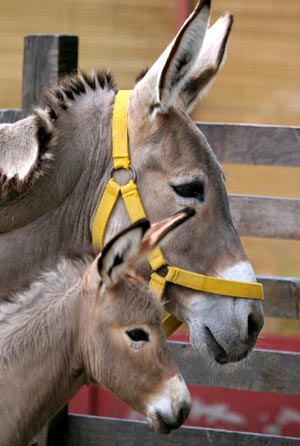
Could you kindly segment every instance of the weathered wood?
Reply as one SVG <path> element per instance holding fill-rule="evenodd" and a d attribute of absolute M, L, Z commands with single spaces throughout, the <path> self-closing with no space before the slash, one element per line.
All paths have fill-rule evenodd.
<path fill-rule="evenodd" d="M 22 108 L 25 113 L 29 113 L 33 105 L 42 105 L 42 93 L 44 88 L 54 85 L 57 81 L 59 76 L 77 70 L 78 54 L 78 37 L 69 35 L 29 35 L 25 37 L 23 72 L 23 97 Z"/>
<path fill-rule="evenodd" d="M 269 350 L 255 350 L 249 355 L 244 364 L 240 364 L 235 368 L 227 368 L 224 365 L 224 370 L 213 368 L 194 353 L 190 344 L 186 343 L 179 343 L 169 342 L 172 354 L 180 369 L 186 382 L 190 384 L 208 386 L 273 393 L 277 394 L 300 395 L 300 382 L 299 378 L 300 366 L 300 354 Z"/>
<path fill-rule="evenodd" d="M 248 433 L 199 428 L 183 427 L 167 436 L 160 435 L 153 432 L 146 423 L 132 421 L 93 417 L 89 416 L 85 417 L 73 415 L 69 415 L 68 419 L 69 431 L 69 444 L 73 446 L 135 446 L 139 445 L 146 446 L 180 446 L 184 445 L 193 446 L 300 446 L 300 438 L 282 437 Z"/>
<path fill-rule="evenodd" d="M 3 123 L 11 123 L 15 122 L 19 120 L 23 117 L 23 113 L 22 110 L 18 109 L 0 109 L 0 124 Z"/>
<path fill-rule="evenodd" d="M 220 162 L 225 163 L 232 163 L 256 165 L 285 166 L 300 167 L 300 127 L 289 127 L 258 125 L 214 123 L 208 123 L 198 122 L 197 125 L 205 135 L 217 157 Z"/>
<path fill-rule="evenodd" d="M 261 196 L 239 195 L 230 195 L 230 206 L 235 224 L 240 236 L 252 236 L 272 238 L 291 239 L 300 239 L 300 199 L 277 198 Z"/>
<path fill-rule="evenodd" d="M 296 319 L 300 319 L 300 278 L 277 277 L 271 276 L 257 276 L 258 282 L 263 283 L 265 297 L 263 304 L 265 315 L 269 317 Z"/>

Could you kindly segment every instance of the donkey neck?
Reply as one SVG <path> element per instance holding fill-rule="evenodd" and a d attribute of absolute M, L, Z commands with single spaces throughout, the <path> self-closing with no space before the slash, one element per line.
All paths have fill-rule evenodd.
<path fill-rule="evenodd" d="M 59 208 L 69 207 L 75 210 L 81 210 L 82 206 L 90 200 L 94 200 L 95 188 L 99 187 L 99 182 L 108 166 L 111 157 L 109 128 L 111 119 L 111 111 L 100 105 L 104 100 L 104 92 L 98 95 L 97 100 L 90 94 L 86 94 L 87 98 L 74 100 L 69 109 L 63 111 L 53 123 L 46 112 L 37 110 L 36 114 L 27 118 L 33 128 L 32 143 L 37 143 L 41 151 L 48 152 L 49 161 L 40 168 L 38 164 L 32 167 L 38 180 L 32 180 L 33 186 L 29 183 L 21 189 L 20 193 L 15 192 L 12 196 L 0 203 L 0 234 L 24 227 L 41 217 L 50 214 Z M 44 127 L 51 127 L 47 135 L 43 135 Z M 50 141 L 43 147 L 43 140 L 47 137 Z M 77 198 L 81 198 L 80 202 L 76 203 Z M 101 113 L 97 110 L 101 107 Z M 93 92 L 95 97 L 97 92 Z"/>
<path fill-rule="evenodd" d="M 111 160 L 111 112 L 113 104 L 114 91 L 105 91 L 100 89 L 88 91 L 81 97 L 75 99 L 67 110 L 62 110 L 53 125 L 55 142 L 52 160 L 47 171 L 31 189 L 12 200 L 0 206 L 0 274 L 1 278 L 0 295 L 4 295 L 3 290 L 13 291 L 26 287 L 30 280 L 23 281 L 22 277 L 27 277 L 31 271 L 36 269 L 36 264 L 43 268 L 47 266 L 51 267 L 56 263 L 58 255 L 67 253 L 72 249 L 77 250 L 91 243 L 91 227 L 93 216 L 109 174 L 109 164 Z"/>
<path fill-rule="evenodd" d="M 81 291 L 81 280 L 77 279 L 86 267 L 85 262 L 81 261 L 74 262 L 63 260 L 58 265 L 56 270 L 44 274 L 39 281 L 34 282 L 29 290 L 22 294 L 16 295 L 13 302 L 5 303 L 0 306 L 0 373 L 1 403 L 0 430 L 1 444 L 25 446 L 43 426 L 79 389 L 84 383 L 84 374 L 77 374 L 80 367 L 78 347 L 78 307 Z"/>

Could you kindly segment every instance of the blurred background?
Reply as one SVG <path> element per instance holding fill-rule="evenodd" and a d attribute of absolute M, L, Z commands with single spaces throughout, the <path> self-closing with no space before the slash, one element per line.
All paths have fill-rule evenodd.
<path fill-rule="evenodd" d="M 109 67 L 114 72 L 120 88 L 131 88 L 137 75 L 142 69 L 151 65 L 173 37 L 176 31 L 197 2 L 190 0 L 74 0 L 1 0 L 0 35 L 0 108 L 16 108 L 21 106 L 21 94 L 23 51 L 23 39 L 25 34 L 38 33 L 63 33 L 79 35 L 79 65 L 84 71 L 101 66 Z M 226 63 L 208 94 L 198 106 L 192 118 L 199 121 L 237 122 L 296 126 L 300 124 L 300 4 L 299 0 L 290 0 L 283 4 L 281 0 L 214 0 L 212 7 L 212 21 L 216 20 L 223 12 L 229 10 L 234 14 L 235 21 L 229 43 Z M 264 195 L 300 197 L 300 168 L 253 167 L 224 165 L 229 192 Z M 257 273 L 300 276 L 300 242 L 294 241 L 244 238 L 243 243 Z M 266 330 L 281 330 L 285 333 L 299 331 L 299 322 L 267 322 Z"/>

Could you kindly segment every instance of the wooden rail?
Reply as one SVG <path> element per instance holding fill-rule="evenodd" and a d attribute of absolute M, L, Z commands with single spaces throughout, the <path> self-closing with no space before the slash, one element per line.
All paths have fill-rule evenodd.
<path fill-rule="evenodd" d="M 130 421 L 69 415 L 65 412 L 54 420 L 48 436 L 47 446 L 113 446 L 149 445 L 163 446 L 172 445 L 205 446 L 209 445 L 232 446 L 300 446 L 300 438 L 283 437 L 217 430 L 184 427 L 167 437 L 156 435 L 146 424 Z M 170 343 L 171 350 L 187 382 L 198 385 L 212 386 L 217 383 L 218 387 L 294 395 L 300 395 L 300 353 L 294 353 L 260 350 L 255 350 L 242 367 L 226 374 L 210 369 L 194 356 L 190 345 L 185 343 Z M 217 124 L 198 123 L 199 128 L 203 131 L 214 150 L 220 162 L 272 166 L 300 167 L 300 128 L 272 126 Z M 78 40 L 77 36 L 55 35 L 25 36 L 22 110 L 0 110 L 0 122 L 13 122 L 27 115 L 30 111 L 33 105 L 42 105 L 41 97 L 43 88 L 53 85 L 60 75 L 77 70 Z M 251 236 L 300 240 L 300 199 L 231 195 L 230 200 L 233 216 L 240 234 Z M 280 318 L 300 319 L 300 279 L 291 277 L 258 277 L 259 281 L 264 284 L 265 292 L 264 310 L 267 316 Z M 46 445 L 41 441 L 38 446 Z"/>

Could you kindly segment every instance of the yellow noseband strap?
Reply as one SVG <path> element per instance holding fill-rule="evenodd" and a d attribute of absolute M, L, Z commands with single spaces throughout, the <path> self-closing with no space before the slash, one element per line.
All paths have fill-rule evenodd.
<path fill-rule="evenodd" d="M 93 245 L 96 250 L 103 248 L 106 229 L 110 216 L 119 197 L 123 198 L 129 217 L 132 223 L 147 216 L 140 197 L 136 183 L 136 175 L 134 170 L 130 165 L 130 160 L 128 148 L 127 105 L 131 90 L 122 90 L 117 93 L 114 106 L 112 125 L 113 170 L 124 169 L 131 171 L 132 177 L 127 184 L 120 186 L 112 176 L 107 183 L 94 218 L 92 229 L 92 239 Z M 156 248 L 148 258 L 152 271 L 150 282 L 150 287 L 162 298 L 167 283 L 171 283 L 199 291 L 229 297 L 249 298 L 263 300 L 263 288 L 261 284 L 228 280 L 207 276 L 184 270 L 175 266 L 169 266 L 160 248 Z M 165 334 L 168 338 L 182 323 L 169 313 L 162 322 Z M 163 265 L 167 268 L 167 274 L 163 277 L 157 272 Z"/>

